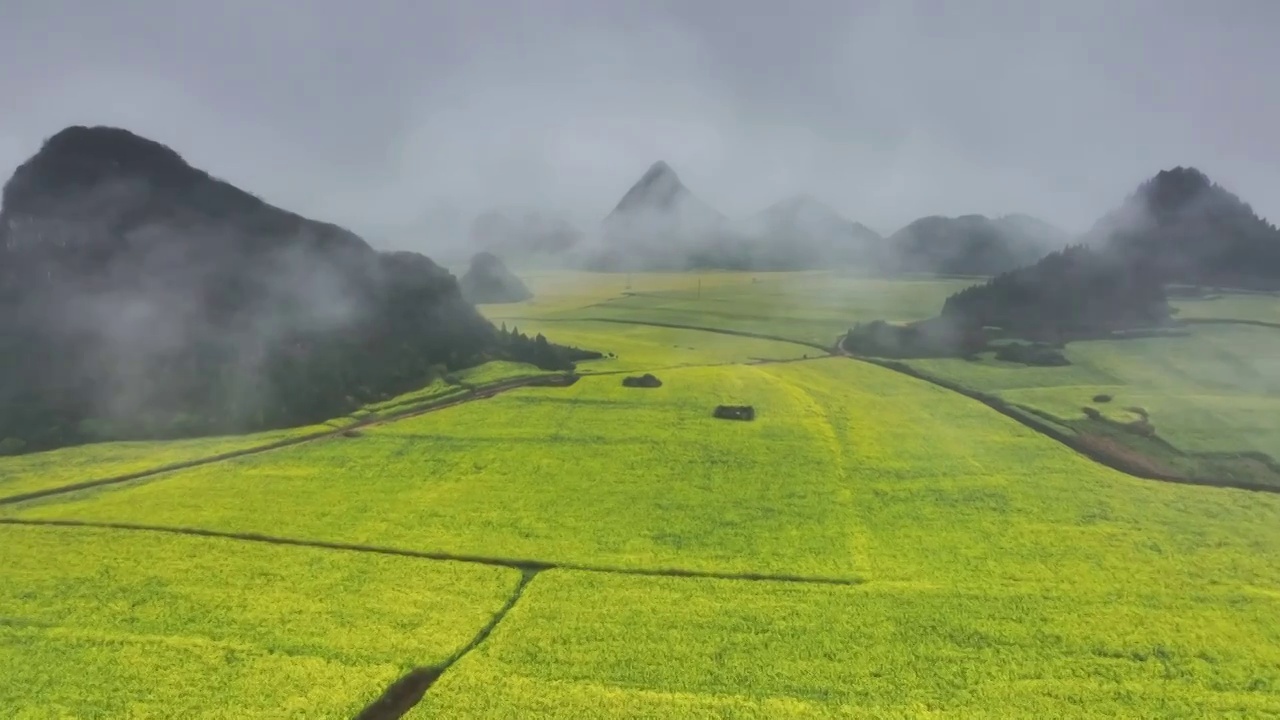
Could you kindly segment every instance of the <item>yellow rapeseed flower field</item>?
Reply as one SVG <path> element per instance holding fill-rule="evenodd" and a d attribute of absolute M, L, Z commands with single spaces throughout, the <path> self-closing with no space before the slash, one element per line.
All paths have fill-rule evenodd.
<path fill-rule="evenodd" d="M 411 667 L 439 664 L 472 638 L 506 600 L 519 578 L 518 571 L 458 563 L 165 534 L 83 528 L 0 525 L 0 706 L 3 717 L 306 718 L 350 718 Z"/>
<path fill-rule="evenodd" d="M 1248 587 L 1205 588 L 1185 594 L 1160 586 L 1100 586 L 1092 583 L 1000 584 L 960 589 L 936 582 L 871 582 L 851 588 L 735 580 L 635 577 L 553 570 L 539 575 L 493 637 L 449 672 L 410 716 L 413 720 L 444 717 L 633 718 L 981 718 L 1274 717 L 1279 711 L 1280 630 L 1275 620 L 1280 598 Z"/>
<path fill-rule="evenodd" d="M 467 389 L 438 380 L 424 387 L 366 407 L 347 418 L 338 418 L 323 424 L 233 436 L 209 437 L 164 441 L 102 442 L 10 457 L 0 457 L 0 500 L 42 490 L 151 471 L 171 465 L 274 444 L 285 440 L 326 434 L 371 414 L 406 410 L 416 405 L 464 395 Z M 469 369 L 456 374 L 462 382 L 479 385 L 547 373 L 527 364 L 499 361 Z"/>
<path fill-rule="evenodd" d="M 291 438 L 327 432 L 334 428 L 326 426 L 311 426 L 237 436 L 211 437 L 164 441 L 108 442 L 62 448 L 51 451 L 0 458 L 0 499 L 46 489 L 147 471 L 173 464 L 269 444 Z"/>

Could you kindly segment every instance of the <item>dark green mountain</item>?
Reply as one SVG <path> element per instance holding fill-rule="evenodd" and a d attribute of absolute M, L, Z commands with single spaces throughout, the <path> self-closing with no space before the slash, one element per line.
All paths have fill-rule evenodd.
<path fill-rule="evenodd" d="M 113 127 L 69 127 L 50 138 L 5 184 L 0 215 L 0 422 L 0 439 L 12 438 L 32 449 L 105 438 L 132 438 L 237 432 L 319 421 L 342 414 L 362 402 L 419 385 L 434 366 L 461 367 L 484 360 L 497 345 L 496 332 L 462 296 L 455 278 L 428 258 L 412 253 L 379 253 L 348 230 L 287 212 L 189 165 L 171 148 Z"/>
<path fill-rule="evenodd" d="M 1218 286 L 1280 289 L 1280 229 L 1257 215 L 1250 206 L 1196 169 L 1180 167 L 1162 171 L 1138 187 L 1119 207 L 1099 220 L 1087 235 L 1089 243 L 1118 254 L 1125 262 L 1143 267 L 1143 271 L 1168 282 Z"/>

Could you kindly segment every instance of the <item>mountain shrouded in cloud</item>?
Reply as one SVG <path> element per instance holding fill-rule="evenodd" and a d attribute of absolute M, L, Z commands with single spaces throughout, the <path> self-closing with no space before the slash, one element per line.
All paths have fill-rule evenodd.
<path fill-rule="evenodd" d="M 591 263 L 597 267 L 612 269 L 682 269 L 690 256 L 713 244 L 724 223 L 724 216 L 694 195 L 681 181 L 675 172 L 666 162 L 659 161 L 654 163 L 624 195 L 602 223 L 600 253 Z"/>
<path fill-rule="evenodd" d="M 1043 221 L 1024 215 L 1008 215 L 996 218 L 972 214 L 957 217 L 927 216 L 914 221 L 887 238 L 890 268 L 897 271 L 965 275 L 993 275 L 1033 263 L 1053 251 L 1062 249 L 1070 240 L 1067 234 Z"/>
<path fill-rule="evenodd" d="M 779 269 L 804 269 L 828 266 L 833 264 L 848 265 L 874 270 L 883 262 L 884 239 L 880 234 L 860 223 L 854 222 L 812 195 L 802 194 L 779 201 L 753 216 L 734 224 L 737 231 L 750 244 L 756 267 Z"/>
<path fill-rule="evenodd" d="M 1280 229 L 1255 213 L 1252 207 L 1193 167 L 1178 167 L 1161 171 L 1139 186 L 1120 206 L 1103 216 L 1085 236 L 1089 243 L 1107 248 L 1129 263 L 1137 264 L 1164 282 L 1275 289 L 1280 286 Z"/>
<path fill-rule="evenodd" d="M 480 252 L 473 256 L 468 270 L 459 281 L 464 298 L 473 303 L 508 303 L 522 301 L 531 298 L 532 294 L 526 285 L 505 266 L 501 259 L 489 252 Z"/>
<path fill-rule="evenodd" d="M 541 261 L 570 253 L 580 246 L 584 235 L 568 218 L 531 208 L 501 208 L 487 211 L 476 217 L 469 230 L 469 246 L 473 251 L 494 253 L 510 262 L 520 263 Z"/>
<path fill-rule="evenodd" d="M 120 128 L 75 126 L 55 134 L 5 183 L 0 221 L 0 388 L 0 435 L 39 448 L 97 439 L 175 436 L 247 430 L 319 421 L 345 413 L 361 402 L 417 386 L 433 365 L 462 366 L 482 360 L 495 346 L 496 332 L 462 297 L 454 277 L 426 257 L 410 252 L 379 253 L 352 232 L 283 210 L 189 165 L 172 149 Z"/>

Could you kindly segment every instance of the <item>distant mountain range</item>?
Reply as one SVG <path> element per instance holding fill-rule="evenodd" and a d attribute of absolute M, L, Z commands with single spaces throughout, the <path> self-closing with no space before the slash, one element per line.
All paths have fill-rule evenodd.
<path fill-rule="evenodd" d="M 1032 261 L 1066 244 L 1067 235 L 1042 221 L 1021 214 L 992 219 L 975 215 L 954 218 L 931 217 L 920 219 L 887 239 L 873 230 L 846 217 L 810 194 L 784 199 L 748 218 L 729 219 L 693 195 L 667 163 L 658 161 L 626 193 L 603 223 L 602 246 L 589 263 L 594 269 L 681 269 L 698 267 L 785 270 L 851 266 L 871 272 L 923 272 L 957 274 L 994 274 Z"/>
<path fill-rule="evenodd" d="M 778 202 L 742 222 L 735 223 L 735 236 L 751 247 L 751 256 L 756 266 L 780 269 L 803 269 L 827 266 L 832 264 L 851 265 L 874 269 L 884 264 L 885 240 L 878 232 L 845 217 L 825 203 L 811 195 L 797 195 Z"/>
<path fill-rule="evenodd" d="M 879 274 L 920 273 L 975 276 L 995 275 L 1028 265 L 1077 241 L 1100 248 L 1130 264 L 1143 263 L 1145 272 L 1165 281 L 1243 287 L 1271 287 L 1280 284 L 1280 234 L 1275 225 L 1257 216 L 1250 206 L 1194 168 L 1166 169 L 1144 183 L 1116 209 L 1108 213 L 1079 239 L 1042 220 L 1020 213 L 991 218 L 974 214 L 955 217 L 930 216 L 917 219 L 885 239 L 814 197 L 803 194 L 780 201 L 749 218 L 729 219 L 696 197 L 664 161 L 650 167 L 603 222 L 602 245 L 589 264 L 596 269 L 663 269 L 708 268 L 783 270 L 848 266 Z"/>
<path fill-rule="evenodd" d="M 955 217 L 929 216 L 914 221 L 889 237 L 891 269 L 903 272 L 921 272 L 962 275 L 991 275 L 1031 263 L 1051 252 L 1065 246 L 1071 239 L 1066 233 L 1045 222 L 1026 215 L 1010 215 L 994 218 L 974 214 Z"/>

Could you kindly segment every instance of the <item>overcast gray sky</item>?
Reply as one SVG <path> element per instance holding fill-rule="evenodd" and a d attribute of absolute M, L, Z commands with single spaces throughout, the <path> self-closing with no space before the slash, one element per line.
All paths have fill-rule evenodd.
<path fill-rule="evenodd" d="M 348 225 L 380 245 L 427 250 L 460 234 L 475 213 L 493 206 L 535 206 L 567 213 L 586 227 L 596 223 L 654 160 L 666 159 L 695 193 L 728 215 L 744 215 L 794 193 L 813 193 L 851 217 L 887 233 L 920 215 L 1026 212 L 1079 231 L 1159 168 L 1197 165 L 1273 220 L 1280 220 L 1280 1 L 1084 0 L 829 1 L 699 0 L 636 2 L 554 0 L 443 2 L 427 0 L 0 0 L 0 174 L 6 176 L 50 135 L 68 124 L 113 124 L 169 144 L 196 165 L 292 210 Z"/>

